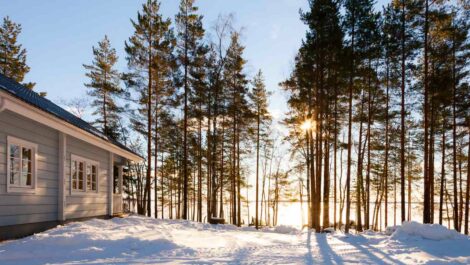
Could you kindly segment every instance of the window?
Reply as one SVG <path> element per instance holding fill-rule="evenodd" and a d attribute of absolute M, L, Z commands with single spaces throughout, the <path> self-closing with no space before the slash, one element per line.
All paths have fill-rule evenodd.
<path fill-rule="evenodd" d="M 36 159 L 37 145 L 33 143 L 10 136 L 7 136 L 7 143 L 8 146 L 7 151 L 7 192 L 19 192 L 34 193 L 36 186 Z"/>
<path fill-rule="evenodd" d="M 96 191 L 97 185 L 96 186 L 97 174 L 97 169 L 96 165 L 88 164 L 87 165 L 87 190 Z"/>
<path fill-rule="evenodd" d="M 97 192 L 98 188 L 98 163 L 94 161 L 87 159 L 74 155 L 72 155 L 71 160 L 71 188 L 72 192 Z"/>

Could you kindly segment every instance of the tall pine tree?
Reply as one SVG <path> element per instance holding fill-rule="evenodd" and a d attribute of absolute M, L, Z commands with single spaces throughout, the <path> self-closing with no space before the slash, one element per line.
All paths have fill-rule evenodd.
<path fill-rule="evenodd" d="M 124 96 L 125 92 L 120 86 L 121 74 L 115 69 L 115 65 L 118 59 L 115 49 L 111 47 L 110 41 L 106 35 L 103 40 L 98 43 L 98 47 L 93 47 L 93 53 L 94 57 L 91 65 L 83 65 L 87 71 L 86 75 L 90 80 L 90 82 L 84 85 L 89 88 L 88 94 L 93 98 L 91 105 L 96 110 L 92 113 L 97 117 L 94 122 L 95 125 L 100 127 L 106 136 L 117 141 L 120 137 L 120 130 L 119 126 L 120 120 L 120 114 L 122 113 L 123 109 L 116 104 L 116 97 L 120 97 Z"/>
<path fill-rule="evenodd" d="M 19 83 L 22 83 L 26 75 L 30 69 L 26 62 L 26 49 L 22 48 L 22 44 L 18 44 L 18 37 L 22 30 L 21 25 L 14 22 L 7 16 L 3 19 L 3 23 L 0 27 L 0 73 L 14 80 Z M 35 83 L 25 83 L 24 85 L 30 89 L 33 89 Z"/>

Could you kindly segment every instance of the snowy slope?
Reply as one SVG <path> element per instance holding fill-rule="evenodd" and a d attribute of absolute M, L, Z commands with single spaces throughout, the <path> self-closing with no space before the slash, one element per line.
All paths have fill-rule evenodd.
<path fill-rule="evenodd" d="M 410 223 L 396 229 L 392 236 L 370 232 L 359 235 L 345 235 L 340 233 L 328 234 L 314 234 L 306 231 L 302 232 L 284 227 L 257 232 L 250 228 L 238 228 L 230 225 L 216 226 L 185 221 L 158 220 L 137 216 L 122 219 L 102 220 L 92 220 L 84 222 L 73 223 L 23 239 L 0 243 L 0 264 L 118 264 L 211 264 L 215 263 L 222 264 L 230 263 L 241 264 L 405 264 L 422 264 L 426 263 L 441 264 L 470 264 L 470 238 L 445 231 L 442 227 L 436 228 L 440 238 L 427 239 L 432 232 L 425 226 L 415 223 Z M 447 232 L 455 235 L 450 237 Z"/>

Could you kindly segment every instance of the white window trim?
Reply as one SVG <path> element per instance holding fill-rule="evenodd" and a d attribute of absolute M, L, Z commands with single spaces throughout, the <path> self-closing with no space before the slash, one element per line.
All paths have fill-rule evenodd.
<path fill-rule="evenodd" d="M 37 159 L 38 145 L 34 143 L 21 139 L 11 136 L 7 136 L 7 168 L 6 182 L 7 184 L 7 193 L 24 193 L 35 194 L 37 187 Z M 20 186 L 16 185 L 10 184 L 10 173 L 11 169 L 10 154 L 10 144 L 18 145 L 22 148 L 24 147 L 32 149 L 32 170 L 31 187 Z"/>
<path fill-rule="evenodd" d="M 86 158 L 77 155 L 71 154 L 70 165 L 70 179 L 69 177 L 70 183 L 70 194 L 73 195 L 83 195 L 98 194 L 99 190 L 99 179 L 100 173 L 99 162 Z M 83 162 L 84 164 L 84 178 L 83 180 L 84 190 L 73 189 L 72 176 L 72 162 L 74 161 Z M 88 190 L 87 187 L 87 179 L 86 170 L 88 165 L 91 165 L 96 167 L 96 190 Z"/>

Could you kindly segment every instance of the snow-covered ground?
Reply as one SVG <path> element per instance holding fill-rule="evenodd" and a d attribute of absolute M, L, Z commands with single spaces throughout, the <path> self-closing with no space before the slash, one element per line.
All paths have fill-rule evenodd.
<path fill-rule="evenodd" d="M 319 234 L 283 226 L 262 231 L 255 231 L 251 228 L 239 228 L 228 225 L 216 226 L 186 221 L 160 220 L 137 216 L 132 216 L 122 219 L 117 218 L 110 220 L 93 220 L 68 224 L 27 238 L 0 243 L 0 264 L 160 264 L 164 263 L 173 264 L 306 264 L 430 264 L 470 264 L 470 238 L 437 225 L 421 225 L 417 223 L 410 223 L 388 230 L 389 234 L 368 232 L 358 235 L 346 235 L 341 233 Z"/>

